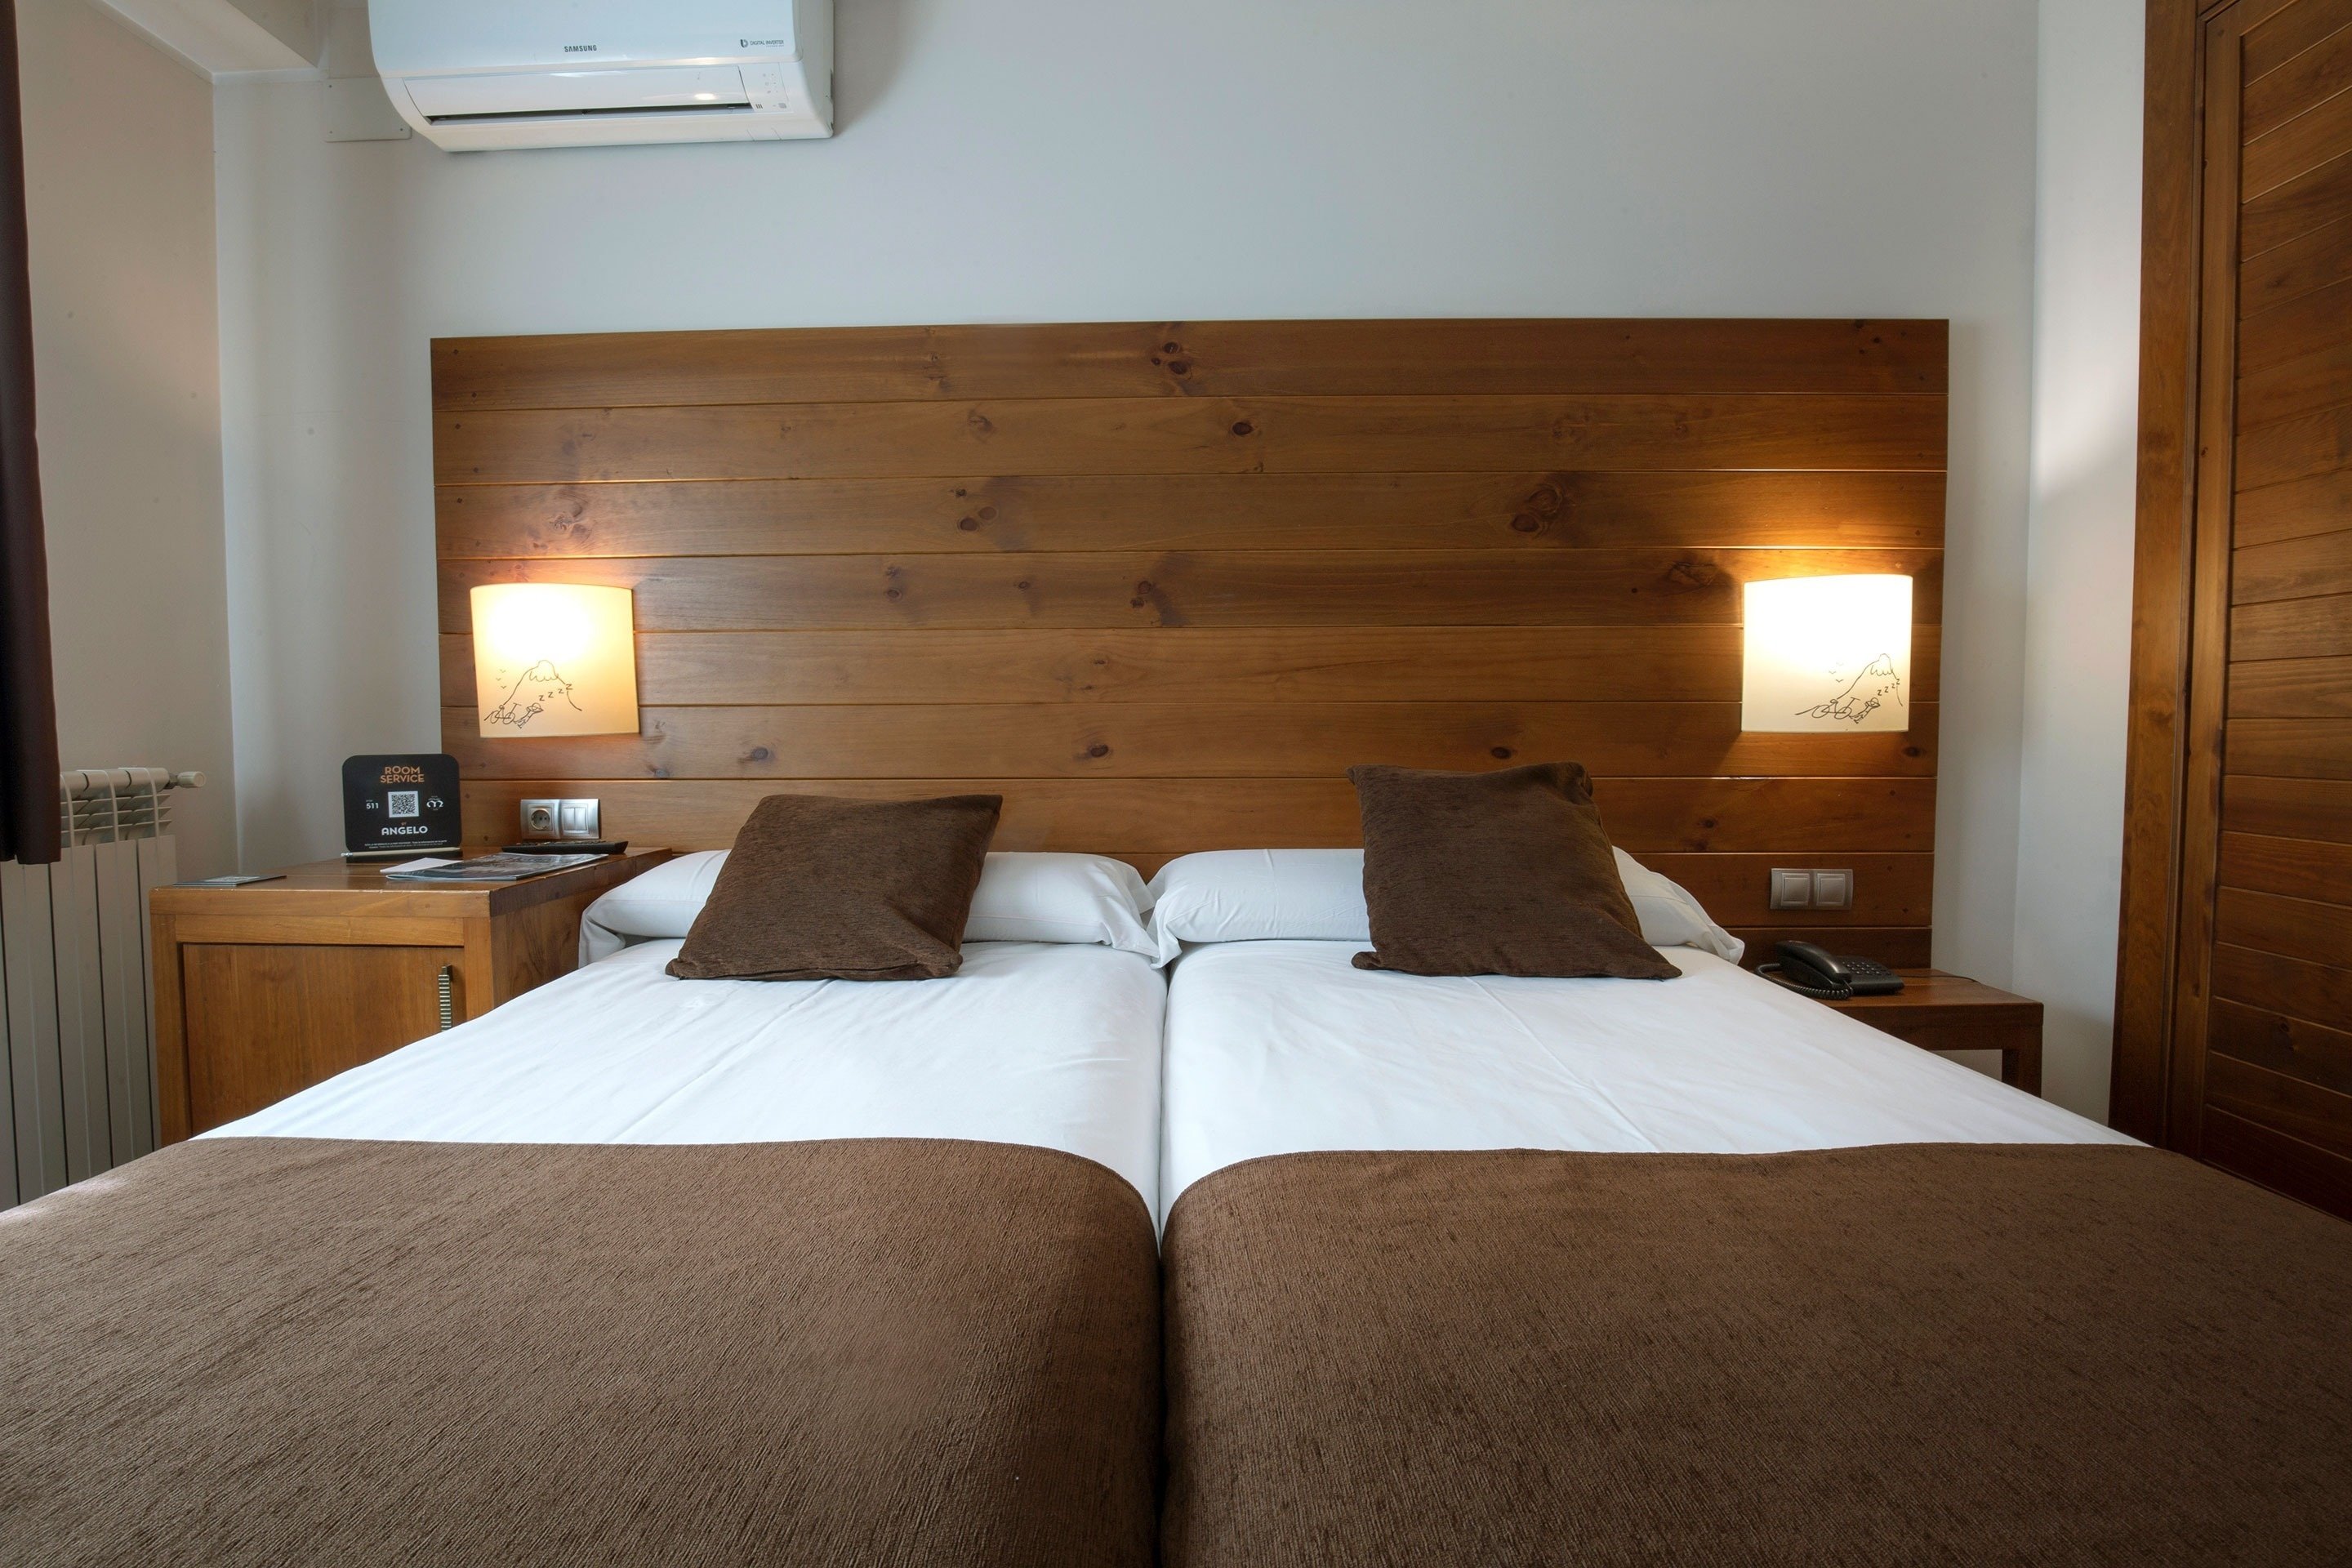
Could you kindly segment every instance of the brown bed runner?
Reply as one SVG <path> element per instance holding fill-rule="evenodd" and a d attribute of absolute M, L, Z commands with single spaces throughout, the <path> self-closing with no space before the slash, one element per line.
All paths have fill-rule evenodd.
<path fill-rule="evenodd" d="M 1157 1269 L 1150 1220 L 1138 1194 L 1109 1171 L 1066 1153 L 1008 1145 L 896 1140 L 712 1147 L 583 1147 L 236 1140 L 189 1142 L 0 1217 L 0 1561 L 11 1564 L 1094 1564 L 1150 1562 L 1158 1414 Z"/>
<path fill-rule="evenodd" d="M 1174 1568 L 1296 1564 L 2341 1564 L 2352 1561 L 2352 1227 L 2173 1155 L 2137 1148 L 1925 1145 L 1749 1157 L 1527 1152 L 1304 1154 L 1251 1162 L 1205 1178 L 1177 1203 L 1164 1237 L 1170 1414 L 1162 1560 Z"/>

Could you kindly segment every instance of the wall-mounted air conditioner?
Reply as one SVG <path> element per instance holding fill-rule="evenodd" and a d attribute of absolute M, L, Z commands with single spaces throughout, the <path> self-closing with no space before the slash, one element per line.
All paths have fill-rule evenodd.
<path fill-rule="evenodd" d="M 703 141 L 775 140 L 831 135 L 833 0 L 371 0 L 371 26 L 375 61 L 395 110 L 421 134 L 451 151 Z"/>

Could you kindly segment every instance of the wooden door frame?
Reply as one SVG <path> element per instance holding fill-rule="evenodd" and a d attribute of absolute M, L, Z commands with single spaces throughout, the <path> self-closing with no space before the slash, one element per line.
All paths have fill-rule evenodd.
<path fill-rule="evenodd" d="M 2233 359 L 2236 320 L 2208 321 L 2202 309 L 2210 273 L 2235 264 L 2235 161 L 2221 173 L 2226 204 L 2208 212 L 2204 183 L 2210 57 L 2290 0 L 2148 0 L 2143 154 L 2143 243 L 2134 603 L 2126 805 L 2110 1121 L 2118 1130 L 2165 1146 L 2197 1152 L 2199 1075 L 2175 1047 L 2201 1031 L 2205 1013 L 2221 798 L 2222 680 L 2228 632 L 2230 458 L 2227 444 L 2209 457 L 2201 447 L 2205 430 L 2229 431 L 2234 422 L 2229 377 L 2207 387 L 2202 366 Z M 2200 510 L 2221 524 L 2200 532 Z M 2227 26 L 2211 25 L 2234 6 Z"/>
<path fill-rule="evenodd" d="M 2189 697 L 2188 620 L 2194 536 L 2196 403 L 2200 281 L 2201 33 L 2197 0 L 2148 0 L 2143 153 L 2143 232 L 2136 531 L 2125 823 L 2110 1121 L 2120 1130 L 2152 1142 L 2165 1142 L 2186 776 L 2185 723 Z"/>

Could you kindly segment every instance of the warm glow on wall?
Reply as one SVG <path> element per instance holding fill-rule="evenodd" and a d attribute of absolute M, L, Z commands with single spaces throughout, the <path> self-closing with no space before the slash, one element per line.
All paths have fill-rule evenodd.
<path fill-rule="evenodd" d="M 1913 579 L 1906 575 L 1848 575 L 1765 580 L 1744 585 L 1743 731 L 1897 731 L 1908 729 Z"/>
<path fill-rule="evenodd" d="M 478 585 L 471 593 L 479 733 L 487 738 L 637 732 L 638 727 L 631 590 L 625 588 L 532 583 Z"/>

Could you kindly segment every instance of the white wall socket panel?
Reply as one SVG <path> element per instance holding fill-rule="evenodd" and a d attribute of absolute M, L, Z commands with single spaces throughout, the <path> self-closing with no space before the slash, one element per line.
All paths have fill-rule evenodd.
<path fill-rule="evenodd" d="M 520 803 L 520 837 L 527 840 L 598 840 L 601 837 L 601 806 L 598 798 L 574 799 L 524 799 Z"/>
<path fill-rule="evenodd" d="M 1851 869 L 1775 868 L 1770 870 L 1769 908 L 1776 910 L 1802 909 L 1849 910 L 1853 907 L 1854 875 Z"/>

